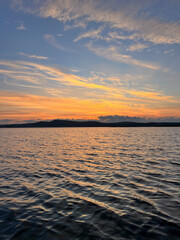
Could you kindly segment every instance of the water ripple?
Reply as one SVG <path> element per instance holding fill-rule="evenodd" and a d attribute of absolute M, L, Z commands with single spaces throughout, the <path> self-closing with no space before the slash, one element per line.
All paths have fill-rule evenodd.
<path fill-rule="evenodd" d="M 179 192 L 180 182 L 179 169 L 180 171 L 179 153 L 180 139 L 179 128 L 104 128 L 87 128 L 79 129 L 1 129 L 0 147 L 1 151 L 0 158 L 1 176 L 0 189 L 0 239 L 4 240 L 9 239 L 15 240 L 28 239 L 53 239 L 114 240 L 135 239 L 139 240 L 150 239 L 164 240 L 169 239 L 178 240 L 180 233 L 180 215 L 178 210 L 180 205 L 180 196 Z"/>

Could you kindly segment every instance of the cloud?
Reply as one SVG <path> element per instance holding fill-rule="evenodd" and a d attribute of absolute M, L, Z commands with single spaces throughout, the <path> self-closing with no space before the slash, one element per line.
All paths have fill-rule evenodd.
<path fill-rule="evenodd" d="M 76 42 L 84 38 L 100 39 L 103 37 L 100 35 L 100 34 L 103 28 L 101 27 L 97 28 L 99 29 L 94 30 L 90 30 L 86 32 L 79 35 L 78 37 L 74 39 L 74 42 Z"/>
<path fill-rule="evenodd" d="M 81 20 L 73 20 L 75 21 L 70 23 L 72 24 L 68 24 L 65 22 L 64 30 L 67 31 L 74 28 L 81 28 L 85 29 L 87 27 L 88 23 L 89 22 L 85 21 L 83 19 Z"/>
<path fill-rule="evenodd" d="M 52 46 L 53 47 L 57 48 L 57 49 L 61 50 L 65 51 L 63 50 L 67 50 L 64 46 L 57 42 L 54 36 L 49 34 L 44 34 L 44 38 L 48 44 Z"/>
<path fill-rule="evenodd" d="M 46 60 L 49 58 L 44 56 L 30 55 L 23 52 L 19 52 L 18 54 L 22 56 L 23 56 L 35 59 L 42 60 Z"/>
<path fill-rule="evenodd" d="M 146 48 L 147 48 L 149 47 L 145 44 L 139 43 L 135 44 L 133 44 L 128 47 L 127 50 L 128 51 L 141 51 Z"/>
<path fill-rule="evenodd" d="M 60 34 L 57 34 L 58 37 L 62 37 L 64 35 Z"/>
<path fill-rule="evenodd" d="M 113 46 L 107 47 L 98 47 L 91 44 L 93 43 L 89 43 L 85 46 L 87 46 L 89 50 L 93 52 L 97 55 L 105 58 L 112 61 L 125 63 L 127 64 L 134 65 L 150 69 L 154 70 L 158 70 L 161 69 L 160 66 L 152 64 L 152 63 L 147 62 L 138 60 L 133 58 L 129 55 L 125 55 L 120 53 L 119 52 L 117 48 L 118 47 Z"/>
<path fill-rule="evenodd" d="M 44 18 L 52 17 L 60 21 L 65 23 L 70 22 L 75 24 L 79 21 L 84 24 L 94 22 L 101 24 L 107 24 L 110 30 L 116 28 L 116 29 L 125 31 L 127 33 L 131 32 L 132 34 L 134 33 L 140 38 L 147 41 L 157 44 L 169 44 L 180 43 L 180 25 L 178 21 L 170 21 L 168 22 L 166 18 L 161 18 L 157 15 L 154 16 L 150 15 L 149 10 L 157 7 L 155 1 L 146 1 L 138 0 L 134 2 L 130 0 L 124 1 L 116 1 L 114 0 L 110 2 L 101 0 L 98 1 L 94 0 L 89 1 L 87 0 L 50 0 L 30 1 L 30 5 L 26 0 L 13 0 L 13 7 L 17 7 L 25 12 L 36 14 Z M 163 0 L 160 0 L 159 6 L 164 6 L 164 8 L 169 6 L 168 3 Z M 174 8 L 173 9 L 175 12 L 179 8 L 178 1 L 173 1 Z M 158 12 L 162 10 L 161 7 Z M 174 12 L 170 13 L 173 14 Z"/>
<path fill-rule="evenodd" d="M 116 31 L 112 31 L 111 33 L 111 30 L 108 34 L 109 40 L 114 40 L 112 41 L 119 40 L 137 40 L 139 39 L 139 35 L 136 33 L 130 34 L 128 33 L 124 35 L 120 32 L 120 33 Z"/>
<path fill-rule="evenodd" d="M 75 73 L 79 72 L 79 70 L 74 68 L 73 68 L 71 69 L 70 70 L 70 71 Z"/>
<path fill-rule="evenodd" d="M 129 116 L 113 115 L 108 115 L 106 116 L 100 116 L 98 117 L 100 121 L 105 122 L 132 122 L 130 121 L 135 122 L 180 122 L 180 118 L 174 117 L 156 117 L 152 118 L 148 117 L 140 117 L 132 116 L 134 117 Z"/>
<path fill-rule="evenodd" d="M 162 91 L 150 89 L 138 90 L 132 88 L 125 84 L 126 81 L 134 81 L 136 78 L 129 75 L 123 75 L 122 77 L 114 76 L 107 76 L 102 73 L 93 73 L 88 77 L 76 75 L 80 73 L 78 71 L 70 69 L 65 72 L 58 68 L 31 62 L 21 61 L 6 61 L 0 60 L 0 72 L 3 82 L 2 86 L 9 90 L 12 84 L 12 90 L 16 89 L 17 91 L 34 93 L 42 95 L 43 94 L 49 97 L 60 97 L 77 99 L 93 101 L 102 103 L 104 107 L 111 108 L 114 114 L 119 114 L 118 109 L 123 107 L 125 115 L 125 110 L 131 109 L 134 113 L 139 108 L 146 108 L 155 104 L 164 109 L 164 105 L 169 105 L 177 109 L 179 101 L 174 97 L 165 95 Z M 142 78 L 142 76 L 135 76 L 138 78 Z M 156 106 L 152 107 L 156 109 Z M 114 112 L 116 108 L 116 113 Z"/>
<path fill-rule="evenodd" d="M 168 49 L 170 50 L 166 50 L 165 49 L 164 54 L 171 54 L 171 56 L 174 52 L 174 50 L 172 49 Z"/>
<path fill-rule="evenodd" d="M 44 83 L 46 80 L 46 84 L 51 83 L 55 84 L 56 88 L 59 85 L 69 85 L 71 86 L 84 88 L 91 89 L 97 89 L 101 90 L 108 91 L 110 88 L 104 85 L 97 84 L 91 81 L 88 81 L 88 79 L 81 77 L 71 73 L 66 73 L 61 70 L 54 67 L 51 67 L 35 63 L 23 61 L 0 61 L 0 67 L 1 65 L 0 74 L 10 79 L 14 79 L 20 83 L 23 81 L 29 83 L 37 84 Z M 72 72 L 72 69 L 70 69 L 70 72 Z M 77 72 L 79 70 L 75 70 L 74 72 L 76 71 Z"/>
<path fill-rule="evenodd" d="M 65 72 L 55 67 L 26 61 L 6 61 L 0 60 L 0 74 L 5 81 L 1 83 L 0 100 L 0 119 L 14 119 L 19 121 L 31 119 L 53 119 L 57 118 L 92 119 L 96 119 L 101 113 L 101 116 L 112 115 L 135 116 L 139 117 L 146 116 L 154 117 L 165 116 L 169 116 L 180 117 L 177 110 L 179 106 L 179 101 L 173 97 L 165 95 L 162 91 L 150 89 L 144 90 L 137 90 L 127 87 L 123 82 L 127 80 L 136 79 L 129 75 L 125 75 L 121 77 L 115 76 L 107 76 L 102 72 L 96 73 L 94 71 L 90 77 L 85 77 L 77 75 L 78 72 L 70 70 Z M 1 90 L 4 89 L 11 89 L 11 91 Z"/>
<path fill-rule="evenodd" d="M 20 30 L 27 30 L 27 28 L 25 27 L 23 22 L 20 22 L 20 25 L 15 29 Z"/>
<path fill-rule="evenodd" d="M 4 119 L 0 120 L 0 125 L 11 124 L 15 124 L 26 123 L 30 123 L 37 122 L 39 119 L 34 120 L 36 119 L 22 120 L 18 120 L 20 121 L 13 119 Z"/>

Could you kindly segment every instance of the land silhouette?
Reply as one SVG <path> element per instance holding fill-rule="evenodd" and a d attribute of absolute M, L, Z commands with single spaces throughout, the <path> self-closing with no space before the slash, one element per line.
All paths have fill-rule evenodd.
<path fill-rule="evenodd" d="M 49 127 L 180 127 L 180 122 L 134 122 L 127 121 L 121 122 L 114 122 L 108 123 L 97 121 L 85 121 L 65 120 L 53 120 L 51 121 L 40 121 L 32 123 L 12 124 L 8 124 L 0 125 L 0 128 L 29 128 L 44 127 L 42 128 Z"/>

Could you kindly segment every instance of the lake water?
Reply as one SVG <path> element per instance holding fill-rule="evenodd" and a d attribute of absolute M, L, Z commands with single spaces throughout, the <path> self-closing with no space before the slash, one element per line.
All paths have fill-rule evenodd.
<path fill-rule="evenodd" d="M 51 239 L 72 240 L 76 239 L 89 240 L 111 240 L 131 239 L 146 240 L 163 239 L 174 240 L 179 239 L 180 232 L 180 128 L 31 128 L 27 129 L 0 129 L 0 239 L 32 239 Z"/>

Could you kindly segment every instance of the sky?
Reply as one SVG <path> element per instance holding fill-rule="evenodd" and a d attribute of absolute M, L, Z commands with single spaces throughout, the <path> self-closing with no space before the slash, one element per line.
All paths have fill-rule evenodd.
<path fill-rule="evenodd" d="M 127 119 L 145 120 L 149 119 L 160 120 L 180 121 L 180 0 L 135 0 L 30 0 L 0 0 L 0 28 L 1 32 L 0 43 L 0 124 L 9 123 L 27 122 L 56 119 L 95 119 L 105 121 L 115 121 Z"/>

